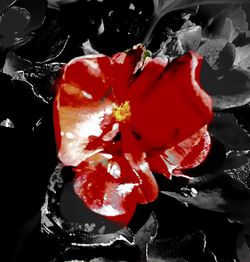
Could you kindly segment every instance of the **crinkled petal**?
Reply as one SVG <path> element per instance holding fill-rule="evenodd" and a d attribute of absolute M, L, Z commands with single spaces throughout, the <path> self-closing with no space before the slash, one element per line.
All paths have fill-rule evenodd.
<path fill-rule="evenodd" d="M 211 138 L 207 130 L 205 129 L 204 133 L 200 138 L 199 142 L 197 144 L 193 143 L 192 149 L 188 152 L 180 163 L 178 167 L 178 169 L 182 169 L 193 168 L 201 164 L 206 158 L 210 150 L 211 146 Z M 192 137 L 190 137 L 188 142 L 188 139 L 185 140 L 186 142 L 192 144 Z M 179 145 L 180 146 L 181 142 Z"/>
<path fill-rule="evenodd" d="M 193 168 L 197 166 L 204 161 L 210 149 L 211 141 L 209 134 L 206 126 L 195 133 L 191 136 L 170 149 L 165 150 L 163 155 L 164 155 L 166 160 L 172 165 L 178 166 L 178 169 Z"/>
<path fill-rule="evenodd" d="M 209 152 L 211 145 L 211 139 L 206 126 L 205 126 L 191 136 L 170 149 L 168 149 L 161 153 L 148 158 L 151 169 L 155 172 L 163 174 L 170 179 L 172 175 L 178 175 L 182 172 L 176 171 L 179 170 L 193 168 L 197 166 L 203 162 L 207 156 Z"/>

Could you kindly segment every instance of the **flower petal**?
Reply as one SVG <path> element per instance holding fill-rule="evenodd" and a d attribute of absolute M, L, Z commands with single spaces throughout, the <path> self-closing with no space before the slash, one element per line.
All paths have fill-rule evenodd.
<path fill-rule="evenodd" d="M 155 172 L 160 173 L 164 175 L 168 178 L 171 178 L 172 175 L 178 176 L 181 174 L 181 170 L 195 167 L 202 163 L 208 155 L 211 145 L 211 139 L 207 130 L 207 127 L 205 126 L 191 136 L 170 149 L 168 149 L 161 153 L 148 158 L 151 170 Z"/>
<path fill-rule="evenodd" d="M 178 168 L 178 169 L 182 169 L 193 168 L 201 164 L 206 158 L 210 150 L 211 146 L 211 138 L 207 130 L 206 130 L 203 135 L 204 136 L 201 136 L 199 141 L 197 144 L 193 144 L 192 148 L 185 156 L 181 162 Z M 186 138 L 186 141 L 188 143 L 192 143 L 192 137 L 191 137 L 188 142 Z"/>
<path fill-rule="evenodd" d="M 114 73 L 113 89 L 114 95 L 118 104 L 119 104 L 123 103 L 126 99 L 130 85 L 132 84 L 133 77 L 136 70 L 143 66 L 143 61 L 146 50 L 145 47 L 141 45 L 138 45 L 126 52 L 123 52 L 115 54 L 112 58 L 112 60 L 114 63 L 113 67 Z"/>
<path fill-rule="evenodd" d="M 148 94 L 146 93 L 152 92 L 152 88 L 153 88 L 155 84 L 164 72 L 165 69 L 167 65 L 167 61 L 160 57 L 157 57 L 153 59 L 149 58 L 148 59 L 145 63 L 140 73 L 131 86 L 130 90 L 128 90 L 129 94 L 129 100 L 132 104 L 132 108 L 136 108 L 138 103 Z"/>
<path fill-rule="evenodd" d="M 121 123 L 120 128 L 122 135 L 122 145 L 123 153 L 125 157 L 128 161 L 135 174 L 136 174 L 140 181 L 140 184 L 138 188 L 138 191 L 141 197 L 138 201 L 140 203 L 146 203 L 154 201 L 157 197 L 159 192 L 157 183 L 150 169 L 150 167 L 146 159 L 146 154 L 142 151 L 138 142 L 128 126 L 128 125 Z"/>
<path fill-rule="evenodd" d="M 57 95 L 54 102 L 54 123 L 57 142 L 59 159 L 66 165 L 76 166 L 93 153 L 93 150 L 85 150 L 91 136 L 99 136 L 103 134 L 102 125 L 104 125 L 105 119 L 112 114 L 112 109 L 113 105 L 112 98 L 112 92 L 110 92 L 110 75 L 111 61 L 108 57 L 102 56 L 85 56 L 73 60 L 65 67 L 62 78 L 59 84 Z"/>
<path fill-rule="evenodd" d="M 177 166 L 178 169 L 193 168 L 197 166 L 202 163 L 208 154 L 210 147 L 211 143 L 211 139 L 207 130 L 206 126 L 195 133 L 190 137 L 181 142 L 172 148 L 168 149 L 164 151 L 164 155 L 169 163 L 173 165 Z"/>
<path fill-rule="evenodd" d="M 132 108 L 131 122 L 133 127 L 133 131 L 140 134 L 143 151 L 148 152 L 155 150 L 170 148 L 180 142 L 192 135 L 196 131 L 208 123 L 212 117 L 212 103 L 211 99 L 203 90 L 199 84 L 199 75 L 202 61 L 200 57 L 193 53 L 189 53 L 172 62 L 167 66 L 165 72 L 151 88 L 152 91 L 146 93 L 136 107 Z"/>
<path fill-rule="evenodd" d="M 140 180 L 134 172 L 125 158 L 121 157 L 112 157 L 111 155 L 103 154 L 97 154 L 91 157 L 85 162 L 81 163 L 81 165 L 74 169 L 76 176 L 74 183 L 74 188 L 77 195 L 84 201 L 85 205 L 95 212 L 119 223 L 126 225 L 130 220 L 135 210 L 136 204 L 138 203 L 137 199 L 141 197 L 138 192 L 138 187 L 140 183 Z"/>

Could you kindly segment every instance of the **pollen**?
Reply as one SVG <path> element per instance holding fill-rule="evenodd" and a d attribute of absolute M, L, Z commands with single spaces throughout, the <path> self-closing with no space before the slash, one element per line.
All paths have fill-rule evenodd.
<path fill-rule="evenodd" d="M 125 102 L 120 105 L 121 106 L 116 106 L 114 109 L 113 114 L 115 118 L 118 122 L 124 122 L 128 120 L 130 118 L 131 114 L 131 107 L 129 101 L 125 101 Z"/>

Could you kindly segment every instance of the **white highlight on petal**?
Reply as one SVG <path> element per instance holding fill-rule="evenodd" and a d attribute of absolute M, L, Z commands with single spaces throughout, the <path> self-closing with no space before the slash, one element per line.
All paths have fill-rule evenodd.
<path fill-rule="evenodd" d="M 120 167 L 117 162 L 112 162 L 108 164 L 107 171 L 110 175 L 117 179 L 121 176 L 121 171 Z"/>
<path fill-rule="evenodd" d="M 61 108 L 61 114 L 66 117 L 60 121 L 62 121 L 61 126 L 64 126 L 64 131 L 60 133 L 64 140 L 58 154 L 60 159 L 65 165 L 69 165 L 76 166 L 87 158 L 96 153 L 103 150 L 99 148 L 96 150 L 84 150 L 89 141 L 88 138 L 91 136 L 99 136 L 102 134 L 101 123 L 103 119 L 104 115 L 111 111 L 112 113 L 112 104 L 110 106 L 96 112 L 97 113 L 83 111 L 79 113 L 78 109 L 76 110 L 71 107 L 65 108 Z M 68 126 L 68 118 L 74 116 L 75 113 L 77 119 L 77 123 L 73 126 Z M 65 121 L 65 123 L 62 122 Z"/>
<path fill-rule="evenodd" d="M 101 214 L 105 216 L 115 216 L 120 215 L 122 214 L 120 210 L 115 209 L 112 205 L 108 204 L 103 205 L 102 207 L 98 208 L 92 208 L 92 211 L 97 212 L 95 213 Z"/>
<path fill-rule="evenodd" d="M 105 158 L 109 160 L 113 158 L 113 156 L 111 154 L 105 153 L 100 154 Z"/>
<path fill-rule="evenodd" d="M 161 157 L 167 167 L 168 170 L 172 177 L 173 174 L 173 172 L 178 166 L 179 165 L 174 165 L 168 162 L 168 158 L 161 155 L 160 157 Z"/>
<path fill-rule="evenodd" d="M 66 135 L 67 138 L 70 139 L 74 139 L 74 137 L 73 133 L 69 132 L 67 132 Z"/>
<path fill-rule="evenodd" d="M 92 135 L 93 136 L 99 136 L 102 134 L 102 130 L 100 126 L 101 121 L 102 121 L 105 114 L 107 113 L 108 109 L 106 109 L 96 113 L 92 113 L 87 116 L 84 113 L 82 117 L 86 119 L 83 123 L 79 122 L 76 124 L 75 129 L 75 130 L 79 137 L 86 138 Z"/>
<path fill-rule="evenodd" d="M 93 99 L 93 96 L 87 92 L 86 91 L 82 91 L 82 95 L 86 98 L 90 100 Z"/>
<path fill-rule="evenodd" d="M 92 69 L 96 70 L 100 70 L 99 65 L 96 60 L 86 59 L 84 61 L 85 65 L 86 64 Z"/>
<path fill-rule="evenodd" d="M 122 184 L 117 187 L 117 190 L 120 196 L 124 197 L 128 194 L 131 193 L 134 188 L 136 184 L 130 183 L 125 183 L 127 184 Z"/>
<path fill-rule="evenodd" d="M 119 131 L 119 124 L 117 123 L 115 123 L 112 128 L 112 130 L 103 136 L 103 141 L 110 141 L 116 136 Z"/>
<path fill-rule="evenodd" d="M 140 163 L 139 168 L 142 172 L 147 173 L 150 169 L 149 165 L 146 161 L 142 161 L 144 162 Z"/>

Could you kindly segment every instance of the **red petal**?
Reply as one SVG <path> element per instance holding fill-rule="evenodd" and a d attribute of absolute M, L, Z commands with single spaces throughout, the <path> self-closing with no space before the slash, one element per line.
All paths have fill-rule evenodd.
<path fill-rule="evenodd" d="M 59 85 L 58 91 L 54 103 L 54 119 L 55 133 L 57 138 L 58 154 L 61 161 L 66 165 L 70 165 L 75 166 L 84 160 L 91 154 L 93 153 L 93 150 L 85 150 L 91 136 L 101 136 L 103 132 L 102 130 L 103 120 L 112 115 L 112 109 L 113 105 L 112 98 L 110 91 L 110 81 L 109 76 L 111 65 L 111 61 L 108 57 L 102 56 L 92 56 L 90 57 L 82 57 L 74 59 L 65 67 L 63 76 Z"/>
<path fill-rule="evenodd" d="M 146 62 L 143 67 L 143 69 L 137 77 L 131 86 L 130 90 L 129 91 L 129 101 L 131 102 L 132 108 L 136 108 L 137 104 L 150 92 L 152 92 L 152 88 L 153 88 L 155 84 L 164 72 L 165 69 L 167 65 L 167 61 L 162 58 L 158 57 L 154 59 L 148 58 Z"/>
<path fill-rule="evenodd" d="M 120 128 L 122 135 L 122 146 L 124 155 L 130 164 L 130 165 L 140 180 L 140 185 L 138 189 L 141 197 L 138 201 L 141 203 L 146 203 L 154 201 L 157 197 L 159 192 L 157 183 L 150 169 L 150 167 L 146 159 L 146 154 L 141 151 L 139 144 L 135 137 L 131 132 L 131 129 L 125 124 L 121 123 Z"/>
<path fill-rule="evenodd" d="M 150 165 L 151 169 L 155 172 L 161 173 L 169 178 L 173 175 L 177 175 L 182 172 L 177 172 L 175 171 L 189 168 L 193 168 L 197 166 L 203 162 L 207 156 L 209 152 L 211 144 L 211 140 L 208 132 L 206 126 L 197 132 L 190 137 L 181 142 L 172 148 L 168 149 L 161 153 L 148 158 Z"/>
<path fill-rule="evenodd" d="M 199 165 L 204 161 L 208 154 L 210 150 L 211 146 L 211 139 L 209 134 L 207 130 L 205 128 L 205 131 L 203 135 L 200 139 L 198 143 L 193 145 L 192 149 L 184 158 L 180 164 L 180 165 L 178 168 L 178 169 L 182 169 L 193 168 Z"/>
<path fill-rule="evenodd" d="M 147 158 L 148 162 L 150 166 L 150 168 L 153 172 L 161 174 L 165 176 L 169 179 L 171 179 L 172 175 L 172 172 L 171 174 L 168 168 L 169 164 L 166 160 L 165 160 L 163 155 L 159 154 Z"/>
<path fill-rule="evenodd" d="M 91 210 L 110 219 L 125 225 L 129 222 L 135 210 L 136 204 L 138 203 L 137 199 L 141 197 L 138 193 L 138 188 L 140 181 L 135 173 L 134 173 L 129 164 L 123 157 L 114 157 L 103 154 L 96 154 L 96 155 L 88 159 L 88 161 L 82 163 L 79 167 L 75 168 L 76 176 L 74 183 L 74 189 L 77 194 Z"/>
<path fill-rule="evenodd" d="M 168 162 L 172 165 L 178 166 L 180 168 L 192 168 L 198 165 L 202 162 L 203 162 L 209 151 L 211 142 L 210 137 L 207 131 L 207 127 L 205 126 L 197 132 L 188 138 L 179 143 L 175 146 L 169 149 L 165 150 L 163 154 Z"/>
<path fill-rule="evenodd" d="M 141 143 L 145 152 L 150 152 L 153 150 L 158 150 L 171 147 L 182 141 L 190 136 L 210 121 L 212 117 L 212 103 L 211 99 L 203 90 L 199 84 L 199 73 L 201 65 L 201 59 L 191 52 L 177 59 L 168 65 L 164 73 L 152 87 L 150 91 L 143 95 L 139 103 L 133 105 L 131 119 L 133 130 L 137 133 L 141 135 Z"/>
<path fill-rule="evenodd" d="M 92 97 L 93 101 L 98 101 L 107 97 L 112 98 L 111 82 L 113 77 L 113 73 L 112 62 L 110 58 L 106 56 L 102 55 L 90 55 L 86 56 L 78 57 L 70 61 L 66 66 L 63 73 L 62 80 L 66 83 L 70 84 L 79 88 L 86 93 L 87 97 Z"/>
<path fill-rule="evenodd" d="M 112 58 L 114 65 L 113 64 L 114 76 L 113 89 L 114 95 L 118 104 L 122 104 L 126 99 L 128 94 L 129 87 L 131 84 L 133 80 L 134 74 L 137 68 L 141 67 L 144 54 L 146 50 L 145 50 L 144 46 L 140 45 L 138 45 L 131 49 L 127 52 L 123 52 L 115 54 Z"/>

